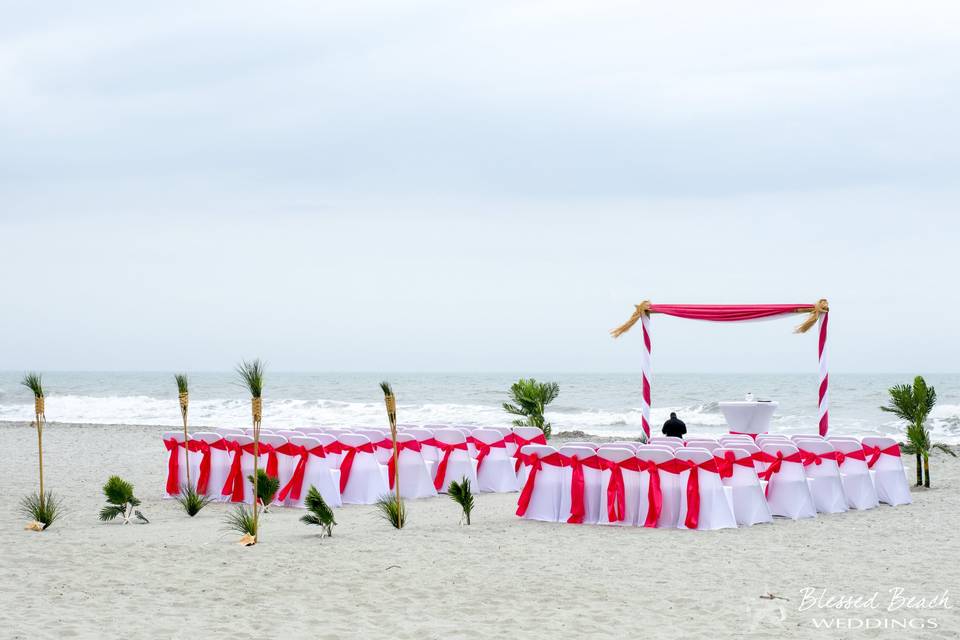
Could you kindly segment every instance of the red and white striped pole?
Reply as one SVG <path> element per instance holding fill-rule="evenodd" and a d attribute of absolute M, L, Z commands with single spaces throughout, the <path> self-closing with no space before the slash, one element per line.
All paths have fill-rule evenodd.
<path fill-rule="evenodd" d="M 644 347 L 641 358 L 642 378 L 642 428 L 648 441 L 651 435 L 650 422 L 651 398 L 651 380 L 652 376 L 651 367 L 651 342 L 649 330 L 650 316 L 645 312 L 641 314 L 641 319 Z"/>
<path fill-rule="evenodd" d="M 828 429 L 828 402 L 829 398 L 828 387 L 828 372 L 826 342 L 829 312 L 820 313 L 819 324 L 819 400 L 818 405 L 819 409 L 818 413 L 819 417 L 819 432 L 821 436 L 826 436 Z"/>

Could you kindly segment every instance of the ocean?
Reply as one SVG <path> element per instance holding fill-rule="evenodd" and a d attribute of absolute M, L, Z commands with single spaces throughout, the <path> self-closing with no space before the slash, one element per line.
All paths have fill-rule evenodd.
<path fill-rule="evenodd" d="M 268 371 L 264 397 L 264 428 L 315 425 L 380 426 L 386 422 L 379 382 L 385 378 L 392 383 L 398 398 L 398 420 L 405 424 L 505 425 L 511 418 L 500 408 L 517 373 L 289 373 Z M 693 434 L 716 435 L 728 431 L 717 401 L 743 399 L 748 391 L 758 398 L 779 401 L 770 431 L 789 433 L 816 431 L 817 385 L 816 374 L 694 374 L 668 373 L 654 375 L 652 421 L 657 428 L 675 410 Z M 48 422 L 175 426 L 181 423 L 172 372 L 50 372 L 44 374 Z M 559 382 L 561 394 L 546 412 L 555 432 L 577 430 L 600 435 L 635 436 L 641 434 L 640 377 L 638 373 L 558 373 L 530 374 L 538 379 Z M 910 374 L 831 374 L 830 400 L 831 434 L 892 435 L 902 433 L 902 425 L 889 414 L 880 411 L 891 385 L 912 381 Z M 249 418 L 249 399 L 231 372 L 191 373 L 190 419 L 193 426 L 247 425 Z M 960 374 L 927 375 L 926 380 L 937 388 L 939 400 L 929 424 L 935 440 L 960 443 Z M 0 372 L 0 421 L 31 421 L 33 405 L 30 393 L 18 384 L 23 372 Z"/>

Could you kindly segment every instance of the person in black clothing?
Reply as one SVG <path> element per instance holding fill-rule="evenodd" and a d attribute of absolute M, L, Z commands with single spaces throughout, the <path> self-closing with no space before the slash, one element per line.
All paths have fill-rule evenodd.
<path fill-rule="evenodd" d="M 670 436 L 682 438 L 687 431 L 685 423 L 676 417 L 676 413 L 671 412 L 670 417 L 663 425 L 662 432 L 665 436 Z"/>

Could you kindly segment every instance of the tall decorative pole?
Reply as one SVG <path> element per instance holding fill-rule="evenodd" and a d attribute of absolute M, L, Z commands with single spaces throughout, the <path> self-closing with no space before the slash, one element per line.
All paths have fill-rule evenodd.
<path fill-rule="evenodd" d="M 642 402 L 641 406 L 642 414 L 642 427 L 647 441 L 649 441 L 651 434 L 650 420 L 651 408 L 651 382 L 652 378 L 651 355 L 652 351 L 650 333 L 649 329 L 650 325 L 650 316 L 648 312 L 644 312 L 641 317 L 641 322 L 644 346 L 641 356 L 642 382 Z"/>
<path fill-rule="evenodd" d="M 187 487 L 191 487 L 190 470 L 190 457 L 188 425 L 188 414 L 189 396 L 188 379 L 186 374 L 175 374 L 175 380 L 178 386 L 179 398 L 179 404 L 183 425 L 185 454 L 186 458 L 186 477 Z"/>
<path fill-rule="evenodd" d="M 256 544 L 259 540 L 259 533 L 258 482 L 259 460 L 259 448 L 262 414 L 262 395 L 264 379 L 264 364 L 259 358 L 250 362 L 244 361 L 237 367 L 237 371 L 243 384 L 249 391 L 251 395 L 251 409 L 252 413 L 254 470 L 253 479 L 253 539 L 250 544 Z"/>
<path fill-rule="evenodd" d="M 395 496 L 398 505 L 401 505 L 399 469 L 398 458 L 399 452 L 397 438 L 396 399 L 391 386 L 389 382 L 383 381 L 380 385 L 384 395 L 384 399 L 390 428 L 393 451 L 394 480 Z"/>
<path fill-rule="evenodd" d="M 819 432 L 821 436 L 826 436 L 829 428 L 828 407 L 829 394 L 828 391 L 828 369 L 826 344 L 829 313 L 825 311 L 820 314 L 819 323 L 819 338 L 818 342 L 819 362 L 819 399 L 818 403 L 819 423 Z"/>
<path fill-rule="evenodd" d="M 45 400 L 44 391 L 42 385 L 42 376 L 37 373 L 26 373 L 21 384 L 29 389 L 33 392 L 35 401 L 35 425 L 38 441 L 39 487 L 39 502 L 42 511 L 46 498 L 44 488 L 43 445 L 43 430 L 45 423 Z"/>

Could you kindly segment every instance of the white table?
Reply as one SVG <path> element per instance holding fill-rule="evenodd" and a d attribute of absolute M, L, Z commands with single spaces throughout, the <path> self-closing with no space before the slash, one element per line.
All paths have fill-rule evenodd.
<path fill-rule="evenodd" d="M 752 401 L 727 401 L 718 403 L 731 432 L 753 434 L 767 433 L 771 419 L 778 406 L 777 402 L 770 401 L 766 402 Z"/>

